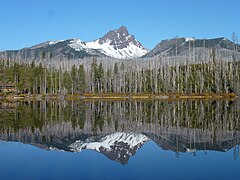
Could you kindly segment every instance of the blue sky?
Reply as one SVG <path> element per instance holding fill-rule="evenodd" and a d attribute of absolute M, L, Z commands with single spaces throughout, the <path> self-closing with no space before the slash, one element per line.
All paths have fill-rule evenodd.
<path fill-rule="evenodd" d="M 240 0 L 143 0 L 43 0 L 39 1 L 27 0 L 1 0 L 0 7 L 0 19 L 1 23 L 0 30 L 0 50 L 13 49 L 17 49 L 33 45 L 48 40 L 58 40 L 76 37 L 84 41 L 89 41 L 94 40 L 102 36 L 110 30 L 118 28 L 124 24 L 128 29 L 130 34 L 134 34 L 137 39 L 146 47 L 150 49 L 162 40 L 177 37 L 213 38 L 223 36 L 231 39 L 232 33 L 240 34 L 240 17 L 239 13 L 240 7 Z"/>

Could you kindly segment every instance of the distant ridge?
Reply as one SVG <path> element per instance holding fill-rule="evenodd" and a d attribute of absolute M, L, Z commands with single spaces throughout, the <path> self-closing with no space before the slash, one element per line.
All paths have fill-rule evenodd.
<path fill-rule="evenodd" d="M 208 49 L 212 48 L 219 49 L 232 50 L 236 50 L 240 53 L 240 46 L 235 44 L 231 41 L 223 37 L 211 39 L 202 39 L 186 38 L 182 37 L 184 38 L 175 38 L 166 40 L 162 40 L 159 44 L 157 44 L 155 48 L 154 48 L 143 57 L 151 57 L 163 55 L 164 56 L 187 55 L 186 54 L 194 48 L 196 51 L 200 51 L 204 49 Z"/>

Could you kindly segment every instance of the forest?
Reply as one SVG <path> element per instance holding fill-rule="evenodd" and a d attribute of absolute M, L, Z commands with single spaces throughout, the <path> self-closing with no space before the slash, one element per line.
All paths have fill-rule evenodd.
<path fill-rule="evenodd" d="M 0 60 L 0 83 L 3 87 L 9 84 L 14 85 L 14 94 L 24 94 L 59 95 L 76 94 L 80 95 L 87 94 L 116 94 L 133 95 L 152 94 L 156 95 L 165 94 L 181 94 L 185 95 L 194 94 L 222 94 L 233 93 L 238 96 L 240 88 L 240 83 L 239 79 L 240 71 L 238 57 L 234 55 L 230 55 L 227 60 L 217 49 L 209 49 L 209 51 L 203 55 L 189 53 L 189 56 L 179 57 L 157 57 L 149 59 L 119 60 L 98 58 L 94 57 L 81 60 L 64 59 L 57 61 L 51 58 L 51 53 L 49 56 L 42 52 L 42 58 L 40 61 L 28 60 L 29 61 L 5 59 Z M 2 87 L 2 94 L 6 95 L 10 92 L 5 92 Z"/>

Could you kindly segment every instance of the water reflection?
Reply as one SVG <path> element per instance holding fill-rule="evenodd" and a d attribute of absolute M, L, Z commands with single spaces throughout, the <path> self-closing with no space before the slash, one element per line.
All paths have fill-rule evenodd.
<path fill-rule="evenodd" d="M 94 150 L 106 155 L 109 159 L 117 161 L 123 164 L 127 164 L 129 159 L 148 141 L 153 141 L 160 147 L 165 150 L 175 151 L 177 155 L 180 152 L 194 152 L 200 150 L 227 151 L 234 148 L 233 159 L 239 157 L 240 129 L 239 117 L 240 117 L 239 101 L 179 101 L 175 102 L 161 101 L 96 101 L 92 102 L 78 101 L 44 101 L 40 102 L 18 102 L 12 103 L 0 102 L 0 140 L 7 141 L 16 141 L 33 145 L 44 149 L 53 150 L 60 150 L 72 152 L 79 152 L 83 150 Z"/>

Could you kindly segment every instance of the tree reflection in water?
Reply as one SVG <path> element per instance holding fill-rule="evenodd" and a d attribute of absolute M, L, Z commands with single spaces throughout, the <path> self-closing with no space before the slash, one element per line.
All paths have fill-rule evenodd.
<path fill-rule="evenodd" d="M 7 103 L 2 101 L 0 104 L 0 139 L 6 141 L 18 141 L 24 143 L 31 144 L 38 147 L 51 150 L 62 150 L 72 152 L 78 152 L 84 149 L 94 150 L 102 153 L 111 159 L 126 164 L 131 156 L 148 141 L 153 141 L 165 150 L 170 150 L 176 152 L 193 152 L 199 150 L 227 151 L 234 148 L 234 158 L 239 157 L 240 128 L 239 118 L 240 116 L 239 101 L 230 101 L 226 100 L 222 101 L 158 101 L 95 101 L 91 102 L 83 101 L 39 101 Z"/>

